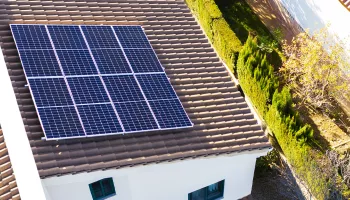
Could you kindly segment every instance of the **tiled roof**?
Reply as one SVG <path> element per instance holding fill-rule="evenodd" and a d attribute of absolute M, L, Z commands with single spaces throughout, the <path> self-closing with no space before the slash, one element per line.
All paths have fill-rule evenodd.
<path fill-rule="evenodd" d="M 339 0 L 343 5 L 345 7 L 350 11 L 350 0 Z"/>
<path fill-rule="evenodd" d="M 21 198 L 20 197 L 16 182 L 15 175 L 14 175 L 10 159 L 2 131 L 0 129 L 0 199 L 3 200 L 11 199 L 14 200 L 18 200 Z"/>
<path fill-rule="evenodd" d="M 0 29 L 1 45 L 22 116 L 38 169 L 41 178 L 66 174 L 105 169 L 147 164 L 201 156 L 224 154 L 240 151 L 269 148 L 270 144 L 264 134 L 237 88 L 232 81 L 228 72 L 217 56 L 183 0 L 29 0 L 20 0 L 16 1 L 0 0 Z M 142 25 L 163 66 L 187 112 L 195 126 L 192 128 L 173 131 L 163 131 L 122 135 L 55 141 L 46 141 L 42 139 L 44 135 L 33 104 L 20 61 L 9 26 L 10 23 L 53 24 L 137 24 Z"/>

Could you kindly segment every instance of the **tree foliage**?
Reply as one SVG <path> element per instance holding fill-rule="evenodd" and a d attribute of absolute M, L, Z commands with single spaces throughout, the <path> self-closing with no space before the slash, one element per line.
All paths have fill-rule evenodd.
<path fill-rule="evenodd" d="M 289 88 L 279 86 L 279 81 L 272 67 L 266 59 L 266 53 L 258 46 L 258 42 L 256 38 L 249 37 L 240 52 L 237 63 L 237 69 L 240 85 L 246 95 L 250 98 L 260 115 L 264 118 L 267 125 L 277 140 L 284 154 L 300 179 L 304 181 L 314 196 L 319 199 L 329 199 L 332 195 L 331 193 L 333 185 L 330 178 L 332 174 L 325 170 L 330 168 L 325 168 L 324 155 L 315 149 L 313 145 L 313 130 L 310 125 L 303 123 L 300 118 L 298 112 L 295 111 L 292 97 Z"/>
<path fill-rule="evenodd" d="M 308 33 L 301 33 L 294 38 L 291 43 L 283 42 L 283 50 L 287 58 L 280 69 L 281 74 L 282 74 L 287 85 L 289 85 L 300 102 L 301 105 L 310 105 L 315 108 L 332 108 L 331 103 L 334 98 L 341 92 L 345 98 L 349 99 L 350 97 L 349 77 L 344 72 L 349 70 L 349 64 L 346 51 L 343 47 L 343 43 L 339 42 L 340 40 L 329 35 L 325 28 L 314 33 L 312 37 L 309 37 Z"/>
<path fill-rule="evenodd" d="M 221 11 L 218 7 L 214 0 L 186 0 L 187 4 L 195 16 L 196 16 L 208 38 L 218 53 L 221 59 L 226 63 L 229 68 L 233 71 L 234 67 L 234 63 L 237 59 L 236 56 L 240 50 L 242 46 L 241 42 L 224 18 Z"/>

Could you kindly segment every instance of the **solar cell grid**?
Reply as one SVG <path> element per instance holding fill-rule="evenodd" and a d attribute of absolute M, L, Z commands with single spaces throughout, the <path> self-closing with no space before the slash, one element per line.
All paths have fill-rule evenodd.
<path fill-rule="evenodd" d="M 140 26 L 75 26 L 47 25 L 47 29 L 42 25 L 11 25 L 21 59 L 38 112 L 47 139 L 71 138 L 98 135 L 136 132 L 163 129 L 179 128 L 193 126 L 184 110 L 144 32 Z"/>
<path fill-rule="evenodd" d="M 88 77 L 68 77 L 67 80 L 73 95 L 76 104 L 84 104 L 103 103 L 110 102 L 107 94 L 105 90 L 102 82 L 98 76 L 92 76 Z"/>
<path fill-rule="evenodd" d="M 117 110 L 120 115 L 121 120 L 126 132 L 133 132 L 138 131 L 149 130 L 158 129 L 157 123 L 156 122 L 146 102 L 144 101 L 139 101 L 137 102 L 133 102 L 115 103 L 115 106 Z"/>
<path fill-rule="evenodd" d="M 27 77 L 53 76 L 63 76 L 56 58 L 55 54 L 53 50 L 19 50 L 21 57 L 22 64 L 26 72 Z"/>
<path fill-rule="evenodd" d="M 118 119 L 113 109 L 111 104 L 107 104 L 102 104 L 88 105 L 78 106 L 78 109 L 87 135 L 96 135 L 105 134 L 118 133 L 122 133 L 123 131 L 120 124 L 119 125 Z"/>
<path fill-rule="evenodd" d="M 44 79 L 29 79 L 29 84 L 37 107 L 62 106 L 73 105 L 73 103 L 67 87 L 64 79 L 62 78 L 46 78 Z"/>
<path fill-rule="evenodd" d="M 140 84 L 142 89 L 148 100 L 166 99 L 170 99 L 177 98 L 177 97 L 166 75 L 162 73 L 163 74 L 139 74 L 135 76 L 138 80 Z"/>
<path fill-rule="evenodd" d="M 123 53 L 121 49 L 91 49 L 92 53 L 99 69 L 101 74 L 109 74 L 128 73 L 132 73 L 132 72 Z"/>
<path fill-rule="evenodd" d="M 27 25 L 12 25 L 11 27 L 12 33 L 15 39 L 17 48 L 18 50 L 25 49 L 52 49 L 52 48 L 46 29 L 44 25 L 29 26 Z"/>
<path fill-rule="evenodd" d="M 97 74 L 97 70 L 95 66 L 88 50 L 56 50 L 58 56 L 62 67 L 64 72 L 66 76 L 71 75 L 90 75 Z"/>
<path fill-rule="evenodd" d="M 58 107 L 42 108 L 38 108 L 38 112 L 40 113 L 40 119 L 45 131 L 46 138 L 51 139 L 69 138 L 74 137 L 78 137 L 85 136 L 85 134 L 74 106 L 67 107 Z"/>
<path fill-rule="evenodd" d="M 144 100 L 140 89 L 138 86 L 136 81 L 132 75 L 120 75 L 118 76 L 103 76 L 103 79 L 105 83 L 113 102 L 123 102 L 136 101 L 140 101 Z"/>
<path fill-rule="evenodd" d="M 124 51 L 129 61 L 132 68 L 135 73 L 140 73 L 159 72 L 164 72 L 164 71 L 160 63 L 152 49 L 124 49 Z"/>
<path fill-rule="evenodd" d="M 149 102 L 152 109 L 156 117 L 161 128 L 183 127 L 188 127 L 192 126 L 192 125 L 187 115 L 183 110 L 182 106 L 179 100 L 177 99 L 172 99 L 168 100 L 163 100 L 151 101 Z"/>
<path fill-rule="evenodd" d="M 53 25 L 48 25 L 47 27 L 50 33 L 50 35 L 55 47 L 55 49 L 87 49 L 84 39 L 82 35 L 78 26 L 67 26 L 59 25 L 61 26 Z"/>
<path fill-rule="evenodd" d="M 87 41 L 88 42 L 91 49 L 112 48 L 116 48 L 120 49 L 119 43 L 118 42 L 110 26 L 81 26 Z"/>
<path fill-rule="evenodd" d="M 152 49 L 147 38 L 142 29 L 140 26 L 113 26 L 115 32 L 121 44 L 124 49 L 131 48 L 138 48 L 136 49 L 143 48 L 147 48 Z"/>

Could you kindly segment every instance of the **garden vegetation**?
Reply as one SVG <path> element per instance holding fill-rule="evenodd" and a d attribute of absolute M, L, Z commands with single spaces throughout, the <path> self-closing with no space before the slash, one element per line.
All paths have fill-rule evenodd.
<path fill-rule="evenodd" d="M 300 118 L 299 114 L 294 110 L 292 96 L 288 88 L 283 86 L 280 82 L 275 72 L 276 68 L 280 67 L 282 58 L 276 60 L 277 53 L 279 46 L 267 44 L 270 32 L 260 37 L 256 34 L 264 33 L 261 28 L 257 28 L 258 31 L 254 31 L 254 24 L 246 29 L 253 35 L 259 37 L 248 36 L 247 40 L 242 42 L 242 29 L 235 29 L 228 24 L 219 8 L 214 0 L 186 0 L 189 7 L 196 16 L 208 37 L 221 58 L 238 77 L 241 87 L 246 95 L 249 97 L 259 114 L 265 121 L 267 126 L 276 138 L 285 156 L 293 167 L 296 173 L 308 186 L 314 196 L 318 199 L 331 199 L 337 189 L 332 179 L 334 172 L 330 166 L 330 162 L 325 159 L 326 156 L 318 149 L 316 143 L 313 138 L 313 130 L 308 124 L 304 124 Z M 245 6 L 241 11 L 251 12 L 243 16 L 248 19 L 244 21 L 250 21 L 249 15 L 253 15 L 252 20 L 256 17 L 247 4 L 243 1 L 234 1 L 234 5 Z M 241 20 L 236 20 L 243 28 L 250 24 Z M 232 14 L 233 18 L 241 18 L 242 16 L 236 16 Z M 271 53 L 276 53 L 272 57 Z M 223 1 L 217 0 L 218 3 Z"/>

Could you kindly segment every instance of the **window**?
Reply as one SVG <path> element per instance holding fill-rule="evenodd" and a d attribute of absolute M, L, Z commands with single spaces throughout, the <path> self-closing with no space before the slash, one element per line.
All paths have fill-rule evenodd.
<path fill-rule="evenodd" d="M 224 189 L 224 180 L 221 181 L 203 188 L 188 194 L 188 200 L 215 200 L 223 197 Z"/>
<path fill-rule="evenodd" d="M 116 194 L 115 191 L 113 180 L 112 178 L 107 178 L 100 180 L 93 183 L 89 184 L 90 191 L 93 198 L 93 200 L 102 200 L 108 197 L 112 196 Z"/>

